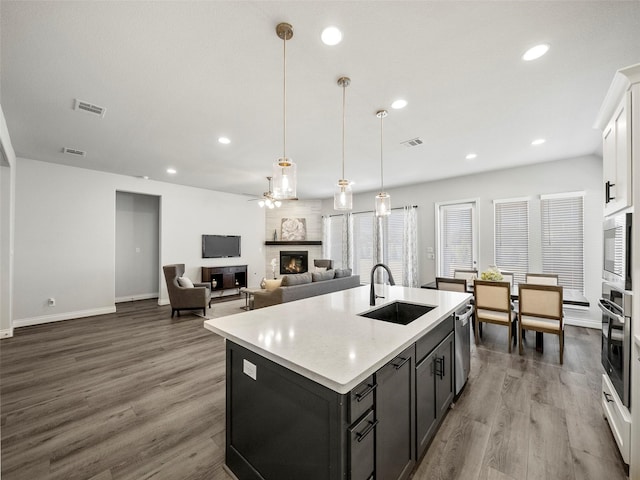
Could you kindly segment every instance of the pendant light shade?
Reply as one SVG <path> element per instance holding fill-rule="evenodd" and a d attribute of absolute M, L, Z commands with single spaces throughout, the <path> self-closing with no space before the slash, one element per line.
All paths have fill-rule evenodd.
<path fill-rule="evenodd" d="M 353 200 L 351 187 L 349 181 L 345 179 L 345 132 L 346 88 L 350 83 L 350 79 L 347 77 L 342 77 L 337 80 L 338 85 L 342 87 L 343 91 L 343 107 L 342 130 L 342 176 L 337 183 L 337 189 L 334 195 L 334 210 L 347 211 L 352 209 Z"/>
<path fill-rule="evenodd" d="M 283 154 L 273 166 L 273 197 L 280 200 L 297 199 L 297 182 L 296 165 L 286 154 L 286 42 L 293 37 L 293 29 L 291 25 L 287 23 L 279 23 L 276 28 L 276 32 L 278 37 L 283 40 Z"/>
<path fill-rule="evenodd" d="M 381 110 L 376 113 L 376 117 L 380 118 L 380 170 L 381 184 L 380 193 L 376 195 L 375 202 L 375 214 L 377 217 L 390 215 L 391 212 L 390 195 L 384 191 L 383 172 L 383 120 L 388 114 L 386 110 Z"/>

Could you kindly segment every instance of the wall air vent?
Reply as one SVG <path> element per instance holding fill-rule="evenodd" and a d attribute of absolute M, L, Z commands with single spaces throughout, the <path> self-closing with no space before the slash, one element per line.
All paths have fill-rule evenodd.
<path fill-rule="evenodd" d="M 406 147 L 413 147 L 421 145 L 423 142 L 420 138 L 416 137 L 416 138 L 401 142 L 401 144 L 405 146 Z"/>
<path fill-rule="evenodd" d="M 99 116 L 103 118 L 106 112 L 106 108 L 95 105 L 88 102 L 82 101 L 78 99 L 75 99 L 75 103 L 74 108 L 76 110 L 80 110 Z"/>
<path fill-rule="evenodd" d="M 84 157 L 86 156 L 86 152 L 81 150 L 65 147 L 63 149 L 63 153 L 76 156 Z"/>

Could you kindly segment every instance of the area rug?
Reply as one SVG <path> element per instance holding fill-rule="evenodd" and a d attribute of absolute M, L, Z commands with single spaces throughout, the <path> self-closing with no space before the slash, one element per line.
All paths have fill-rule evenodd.
<path fill-rule="evenodd" d="M 245 312 L 244 308 L 245 306 L 245 299 L 235 299 L 237 300 L 215 303 L 213 303 L 211 307 L 206 310 L 206 316 L 201 313 L 195 313 L 193 314 L 203 318 L 208 319 L 218 318 L 226 316 Z"/>

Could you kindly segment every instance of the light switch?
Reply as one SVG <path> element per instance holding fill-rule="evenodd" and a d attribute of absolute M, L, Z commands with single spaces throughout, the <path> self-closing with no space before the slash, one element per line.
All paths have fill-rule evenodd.
<path fill-rule="evenodd" d="M 136 247 L 135 249 L 135 253 L 140 253 L 141 251 L 140 247 Z"/>
<path fill-rule="evenodd" d="M 257 378 L 257 369 L 256 365 L 252 363 L 245 359 L 243 359 L 243 373 L 245 374 L 254 380 L 258 379 Z"/>

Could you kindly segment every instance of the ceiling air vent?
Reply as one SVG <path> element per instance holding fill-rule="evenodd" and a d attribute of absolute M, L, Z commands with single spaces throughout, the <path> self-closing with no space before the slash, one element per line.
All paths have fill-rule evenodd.
<path fill-rule="evenodd" d="M 416 137 L 416 138 L 401 142 L 401 144 L 405 146 L 406 147 L 413 147 L 421 145 L 423 142 L 420 138 Z"/>
<path fill-rule="evenodd" d="M 105 117 L 104 116 L 106 112 L 106 108 L 95 105 L 88 102 L 82 101 L 78 99 L 75 99 L 75 103 L 74 108 L 76 110 L 81 110 L 101 117 Z"/>
<path fill-rule="evenodd" d="M 63 153 L 71 155 L 84 157 L 86 156 L 86 152 L 81 150 L 65 147 L 63 149 Z"/>

